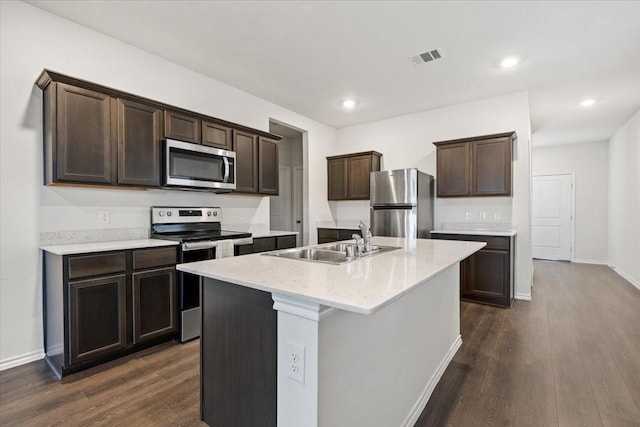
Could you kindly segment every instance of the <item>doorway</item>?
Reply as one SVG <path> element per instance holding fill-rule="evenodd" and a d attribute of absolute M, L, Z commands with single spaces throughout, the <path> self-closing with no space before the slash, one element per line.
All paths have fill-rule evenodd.
<path fill-rule="evenodd" d="M 269 132 L 283 138 L 278 142 L 279 160 L 279 195 L 270 197 L 270 230 L 279 231 L 297 231 L 297 246 L 301 246 L 303 242 L 303 182 L 304 176 L 303 143 L 303 132 L 275 121 L 269 121 Z"/>
<path fill-rule="evenodd" d="M 532 182 L 532 231 L 533 257 L 539 259 L 572 261 L 573 252 L 574 196 L 574 177 L 573 173 L 534 175 Z"/>

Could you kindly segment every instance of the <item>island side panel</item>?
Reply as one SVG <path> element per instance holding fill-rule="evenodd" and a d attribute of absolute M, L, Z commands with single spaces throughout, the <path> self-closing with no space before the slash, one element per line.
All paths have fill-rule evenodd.
<path fill-rule="evenodd" d="M 318 427 L 360 426 L 378 427 L 397 426 L 413 426 L 426 404 L 434 388 L 460 345 L 459 264 L 457 263 L 421 284 L 404 296 L 371 315 L 362 315 L 335 309 L 319 321 L 318 350 Z"/>
<path fill-rule="evenodd" d="M 269 293 L 212 279 L 203 278 L 202 293 L 201 369 L 201 419 L 212 426 L 277 426 L 277 312 L 273 310 L 273 301 Z"/>

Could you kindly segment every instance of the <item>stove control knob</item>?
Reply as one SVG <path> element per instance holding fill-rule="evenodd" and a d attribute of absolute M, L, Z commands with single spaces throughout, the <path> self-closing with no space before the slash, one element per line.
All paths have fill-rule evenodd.
<path fill-rule="evenodd" d="M 218 212 L 217 211 L 213 211 L 213 216 L 217 216 L 218 214 Z"/>
<path fill-rule="evenodd" d="M 163 217 L 165 215 L 164 211 L 159 211 L 158 215 L 161 217 Z"/>
<path fill-rule="evenodd" d="M 207 211 L 207 216 L 212 216 L 212 211 Z"/>
<path fill-rule="evenodd" d="M 172 212 L 171 211 L 167 211 L 167 216 L 172 216 Z"/>

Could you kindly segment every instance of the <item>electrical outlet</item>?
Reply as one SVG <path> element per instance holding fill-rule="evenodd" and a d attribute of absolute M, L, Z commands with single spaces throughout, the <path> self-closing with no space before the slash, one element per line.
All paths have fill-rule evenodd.
<path fill-rule="evenodd" d="M 469 221 L 472 219 L 472 213 L 470 212 L 466 212 L 465 215 L 466 220 Z"/>
<path fill-rule="evenodd" d="M 110 211 L 108 210 L 99 210 L 98 215 L 98 222 L 101 226 L 102 225 L 110 224 Z"/>
<path fill-rule="evenodd" d="M 286 341 L 287 367 L 287 377 L 301 384 L 304 384 L 305 358 L 305 346 L 290 341 Z"/>
<path fill-rule="evenodd" d="M 486 220 L 486 212 L 482 211 L 480 212 L 479 213 L 479 219 L 482 220 Z"/>
<path fill-rule="evenodd" d="M 495 212 L 494 211 L 493 216 L 494 221 L 499 221 L 501 220 L 501 216 L 500 212 Z"/>

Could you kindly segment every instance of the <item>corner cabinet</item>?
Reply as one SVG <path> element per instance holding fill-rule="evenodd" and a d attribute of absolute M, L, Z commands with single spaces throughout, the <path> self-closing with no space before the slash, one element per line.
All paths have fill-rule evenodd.
<path fill-rule="evenodd" d="M 444 240 L 456 240 L 486 242 L 486 246 L 460 263 L 460 296 L 461 300 L 503 307 L 511 307 L 514 297 L 514 236 L 494 236 L 433 233 L 430 238 Z"/>
<path fill-rule="evenodd" d="M 512 145 L 517 136 L 515 132 L 490 135 L 446 141 L 435 142 L 437 157 L 436 189 L 438 197 L 471 197 L 494 196 L 512 196 Z"/>
<path fill-rule="evenodd" d="M 382 154 L 374 151 L 327 157 L 328 195 L 328 200 L 368 200 L 370 197 L 370 173 L 380 171 Z"/>
<path fill-rule="evenodd" d="M 45 277 L 44 296 L 45 341 L 46 359 L 59 377 L 174 338 L 178 329 L 178 315 L 176 274 L 177 246 L 64 255 L 44 252 Z"/>

